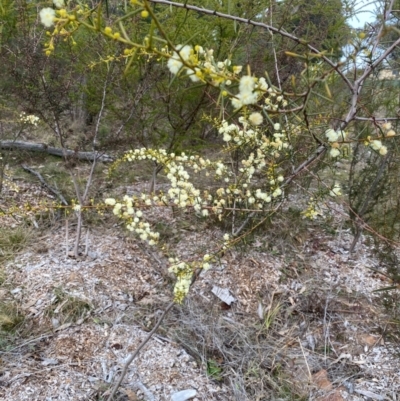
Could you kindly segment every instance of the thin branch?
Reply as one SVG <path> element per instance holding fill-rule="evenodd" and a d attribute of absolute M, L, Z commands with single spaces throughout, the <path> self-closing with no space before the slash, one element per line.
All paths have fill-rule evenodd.
<path fill-rule="evenodd" d="M 172 309 L 176 302 L 171 302 L 167 307 L 152 330 L 149 333 L 146 337 L 131 356 L 129 357 L 124 366 L 119 379 L 113 388 L 107 400 L 108 401 L 112 401 L 115 394 L 122 382 L 127 373 L 127 371 L 130 365 L 139 353 L 148 342 L 153 336 L 170 310 Z"/>
<path fill-rule="evenodd" d="M 284 181 L 283 186 L 287 186 L 290 182 L 304 170 L 308 168 L 308 166 L 309 166 L 321 156 L 325 154 L 327 147 L 324 145 L 320 145 L 308 159 L 298 166 L 290 176 Z"/>
<path fill-rule="evenodd" d="M 390 46 L 383 52 L 381 56 L 376 59 L 364 72 L 360 78 L 355 82 L 354 87 L 356 83 L 364 81 L 379 64 L 398 46 L 400 45 L 400 38 L 399 38 Z"/>
<path fill-rule="evenodd" d="M 283 30 L 264 23 L 220 12 L 191 5 L 184 3 L 179 3 L 166 0 L 145 0 L 151 3 L 156 3 L 193 11 L 204 14 L 235 21 L 262 28 L 278 34 L 306 47 L 312 52 L 319 55 L 325 62 L 335 69 L 349 88 L 353 90 L 353 85 L 339 68 L 341 64 L 336 64 L 317 49 L 302 39 Z"/>
<path fill-rule="evenodd" d="M 395 0 L 391 0 L 387 8 L 385 4 L 385 9 L 383 13 L 383 21 L 379 28 L 379 30 L 376 37 L 376 40 L 371 51 L 374 52 L 379 44 L 380 40 L 383 35 L 385 26 L 385 23 L 392 11 L 394 3 Z"/>
<path fill-rule="evenodd" d="M 390 121 L 396 121 L 400 120 L 400 117 L 384 117 L 386 118 L 380 117 L 360 117 L 356 116 L 355 115 L 354 120 L 363 121 L 385 121 L 383 122 Z"/>
<path fill-rule="evenodd" d="M 69 221 L 67 217 L 65 220 L 65 235 L 66 253 L 66 258 L 68 258 L 69 254 Z"/>
<path fill-rule="evenodd" d="M 24 164 L 23 163 L 22 167 L 24 170 L 37 177 L 44 187 L 45 187 L 60 200 L 63 205 L 68 206 L 68 203 L 61 193 L 46 182 L 41 174 L 28 166 Z"/>
<path fill-rule="evenodd" d="M 103 115 L 105 104 L 106 97 L 107 93 L 107 88 L 109 81 L 109 75 L 108 73 L 106 79 L 104 83 L 103 90 L 101 106 L 97 119 L 94 137 L 93 138 L 93 150 L 96 155 L 95 148 L 95 144 L 96 144 L 100 126 L 101 119 Z M 82 201 L 85 202 L 91 185 L 92 183 L 94 172 L 98 159 L 95 157 L 92 164 L 90 173 L 88 178 L 87 181 L 84 193 L 82 197 Z"/>

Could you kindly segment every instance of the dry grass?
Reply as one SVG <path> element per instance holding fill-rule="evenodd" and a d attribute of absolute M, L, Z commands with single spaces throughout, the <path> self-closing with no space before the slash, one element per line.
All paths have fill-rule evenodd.
<path fill-rule="evenodd" d="M 11 259 L 27 245 L 32 238 L 32 231 L 26 227 L 21 226 L 16 228 L 8 228 L 4 227 L 0 229 L 0 316 L 0 348 L 7 349 L 13 343 L 17 336 L 15 332 L 24 320 L 24 315 L 22 314 L 17 302 L 10 295 L 8 288 L 10 284 L 7 279 L 7 276 L 2 265 L 7 261 Z"/>
<path fill-rule="evenodd" d="M 0 263 L 3 263 L 7 260 L 11 259 L 27 245 L 28 245 L 33 236 L 32 230 L 25 226 L 17 226 L 19 227 L 13 228 L 4 227 L 0 228 Z M 5 279 L 3 274 L 0 274 L 0 284 Z"/>
<path fill-rule="evenodd" d="M 288 344 L 295 343 L 299 318 L 285 317 L 286 308 L 279 308 L 277 304 L 272 313 L 260 320 L 255 320 L 253 316 L 240 316 L 234 313 L 229 313 L 222 311 L 220 305 L 207 305 L 200 299 L 190 298 L 182 309 L 169 319 L 166 330 L 171 337 L 185 348 L 201 365 L 211 379 L 229 385 L 237 401 L 270 400 L 278 399 L 293 400 L 307 400 L 307 392 L 302 386 L 294 385 L 291 362 L 295 359 L 303 360 L 300 348 L 288 351 Z M 321 367 L 320 358 L 316 355 L 307 359 L 312 372 L 318 371 Z"/>
<path fill-rule="evenodd" d="M 46 315 L 55 320 L 57 320 L 57 324 L 63 324 L 71 322 L 75 322 L 86 317 L 88 312 L 92 309 L 92 305 L 88 301 L 75 296 L 71 295 L 66 292 L 60 287 L 54 289 L 54 294 L 51 305 L 50 304 L 45 313 Z"/>

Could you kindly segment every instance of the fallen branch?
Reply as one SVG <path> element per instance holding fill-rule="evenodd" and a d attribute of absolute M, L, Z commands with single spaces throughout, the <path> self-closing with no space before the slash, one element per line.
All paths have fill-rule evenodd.
<path fill-rule="evenodd" d="M 22 165 L 22 168 L 26 171 L 37 177 L 44 187 L 45 187 L 59 199 L 63 205 L 68 206 L 68 203 L 61 193 L 56 189 L 49 185 L 44 179 L 42 175 L 38 172 L 32 169 L 26 165 Z"/>
<path fill-rule="evenodd" d="M 102 154 L 99 152 L 90 152 L 76 151 L 68 149 L 64 149 L 52 147 L 45 144 L 42 144 L 30 142 L 15 141 L 9 140 L 0 141 L 0 149 L 6 149 L 10 150 L 19 149 L 28 151 L 39 152 L 44 152 L 56 156 L 63 157 L 67 156 L 75 158 L 80 160 L 91 161 L 100 161 L 106 163 L 113 162 L 114 158 L 106 154 Z"/>

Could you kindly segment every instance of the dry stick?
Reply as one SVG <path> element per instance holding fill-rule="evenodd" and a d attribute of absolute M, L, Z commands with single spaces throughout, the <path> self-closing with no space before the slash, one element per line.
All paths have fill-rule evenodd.
<path fill-rule="evenodd" d="M 371 53 L 373 53 L 376 49 L 379 43 L 380 39 L 384 34 L 384 30 L 386 30 L 385 22 L 388 20 L 390 15 L 392 11 L 395 0 L 391 0 L 386 9 L 386 5 L 385 4 L 385 9 L 383 13 L 383 23 L 380 25 L 379 30 L 377 34 L 377 39 L 372 48 Z"/>
<path fill-rule="evenodd" d="M 151 331 L 142 342 L 131 356 L 129 357 L 124 366 L 119 379 L 113 388 L 107 400 L 108 401 L 112 401 L 115 394 L 122 382 L 127 373 L 127 371 L 130 365 L 139 353 L 144 346 L 145 346 L 155 333 L 168 313 L 173 307 L 175 304 L 175 302 L 171 302 L 167 307 L 152 330 Z"/>
<path fill-rule="evenodd" d="M 63 205 L 68 206 L 68 203 L 61 193 L 56 189 L 51 186 L 46 182 L 41 174 L 24 164 L 23 163 L 22 167 L 24 170 L 36 176 L 42 184 L 45 187 L 52 193 L 57 196 Z"/>
<path fill-rule="evenodd" d="M 66 241 L 66 258 L 68 258 L 69 254 L 69 244 L 68 246 L 69 240 L 69 224 L 68 217 L 65 221 L 65 227 L 66 233 L 65 237 Z"/>
<path fill-rule="evenodd" d="M 310 384 L 312 380 L 312 376 L 310 368 L 305 354 L 303 346 L 299 337 L 298 336 L 298 340 L 302 353 L 303 353 L 303 357 L 308 371 L 309 377 L 309 382 Z"/>
<path fill-rule="evenodd" d="M 82 226 L 82 210 L 81 208 L 83 204 L 83 199 L 81 195 L 79 187 L 75 178 L 74 174 L 71 171 L 71 176 L 75 191 L 75 192 L 77 196 L 80 207 L 77 211 L 78 220 L 77 225 L 77 229 L 74 246 L 73 251 L 75 257 L 76 259 L 79 255 L 79 246 L 81 234 Z"/>
<path fill-rule="evenodd" d="M 361 117 L 356 116 L 355 115 L 354 120 L 361 121 L 372 121 L 370 122 L 378 121 L 376 122 L 382 121 L 386 122 L 387 121 L 398 121 L 399 119 L 399 117 Z"/>
<path fill-rule="evenodd" d="M 86 234 L 85 247 L 84 256 L 87 256 L 88 255 L 89 245 L 89 239 L 90 231 L 88 227 Z"/>

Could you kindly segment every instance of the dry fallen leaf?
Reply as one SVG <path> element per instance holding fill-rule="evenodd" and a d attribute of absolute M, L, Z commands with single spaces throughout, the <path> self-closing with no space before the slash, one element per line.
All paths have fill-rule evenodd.
<path fill-rule="evenodd" d="M 129 389 L 123 388 L 120 389 L 125 393 L 125 394 L 128 398 L 129 401 L 138 401 L 139 399 L 135 392 Z"/>
<path fill-rule="evenodd" d="M 331 390 L 332 388 L 332 384 L 329 380 L 327 375 L 327 371 L 324 369 L 316 373 L 312 376 L 313 380 L 313 383 L 320 389 L 327 390 Z"/>
<path fill-rule="evenodd" d="M 379 337 L 374 335 L 370 335 L 366 334 L 361 336 L 360 339 L 362 343 L 368 345 L 366 346 L 372 347 L 378 344 L 379 342 Z"/>

